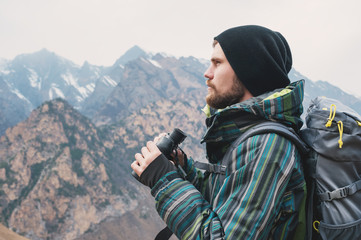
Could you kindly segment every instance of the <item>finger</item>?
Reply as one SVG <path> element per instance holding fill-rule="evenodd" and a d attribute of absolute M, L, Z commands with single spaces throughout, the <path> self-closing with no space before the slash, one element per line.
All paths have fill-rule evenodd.
<path fill-rule="evenodd" d="M 150 153 L 150 152 L 147 147 L 142 147 L 141 150 L 141 152 L 145 159 Z"/>
<path fill-rule="evenodd" d="M 146 145 L 148 150 L 149 150 L 149 152 L 156 155 L 160 155 L 161 153 L 159 149 L 156 145 L 155 142 L 151 141 L 148 141 Z"/>
<path fill-rule="evenodd" d="M 141 170 L 140 166 L 139 166 L 137 161 L 134 161 L 131 165 L 131 167 L 135 173 L 139 176 L 141 175 Z"/>
<path fill-rule="evenodd" d="M 135 157 L 136 161 L 138 164 L 139 165 L 144 161 L 144 157 L 141 155 L 143 154 L 137 153 L 136 152 Z"/>
<path fill-rule="evenodd" d="M 156 143 L 163 137 L 167 135 L 167 133 L 162 133 L 160 134 L 154 138 L 154 142 Z"/>
<path fill-rule="evenodd" d="M 184 165 L 184 155 L 182 151 L 178 149 L 177 150 L 177 151 L 179 163 L 183 168 Z"/>
<path fill-rule="evenodd" d="M 184 153 L 179 149 L 173 151 L 171 156 L 175 159 L 176 157 L 180 166 L 181 165 L 183 168 L 184 164 Z"/>

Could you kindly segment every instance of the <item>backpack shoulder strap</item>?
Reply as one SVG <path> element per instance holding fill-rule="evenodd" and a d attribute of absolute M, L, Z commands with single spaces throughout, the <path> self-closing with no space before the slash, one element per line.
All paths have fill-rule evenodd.
<path fill-rule="evenodd" d="M 228 161 L 231 160 L 231 155 L 234 149 L 238 147 L 242 142 L 251 137 L 262 134 L 269 133 L 275 133 L 279 135 L 284 137 L 292 142 L 300 152 L 303 155 L 307 154 L 309 150 L 308 146 L 305 144 L 292 128 L 286 126 L 280 123 L 268 121 L 256 125 L 252 127 L 235 140 L 228 149 L 222 160 L 219 164 L 215 164 L 200 162 L 195 162 L 194 165 L 197 168 L 205 170 L 209 172 L 225 175 L 226 171 L 226 166 L 228 165 Z"/>
<path fill-rule="evenodd" d="M 234 142 L 236 142 L 237 141 L 236 146 L 237 146 L 242 142 L 248 138 L 257 135 L 268 133 L 274 133 L 284 137 L 292 142 L 300 152 L 303 155 L 308 153 L 309 152 L 309 148 L 294 130 L 290 127 L 288 127 L 282 124 L 281 123 L 268 121 L 269 122 L 264 122 L 257 125 L 251 128 L 239 137 L 239 139 Z"/>

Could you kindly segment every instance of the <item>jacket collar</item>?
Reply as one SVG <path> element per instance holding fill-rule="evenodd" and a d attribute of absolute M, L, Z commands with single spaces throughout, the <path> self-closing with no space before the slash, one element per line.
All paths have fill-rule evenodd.
<path fill-rule="evenodd" d="M 208 116 L 206 120 L 207 130 L 201 142 L 215 142 L 233 140 L 240 134 L 252 126 L 263 121 L 277 121 L 294 128 L 297 132 L 300 129 L 303 123 L 300 117 L 303 111 L 302 103 L 303 99 L 304 80 L 300 80 L 290 84 L 290 85 L 283 89 L 278 89 L 247 100 L 243 102 L 232 105 L 221 110 L 216 110 L 207 106 L 203 109 Z"/>

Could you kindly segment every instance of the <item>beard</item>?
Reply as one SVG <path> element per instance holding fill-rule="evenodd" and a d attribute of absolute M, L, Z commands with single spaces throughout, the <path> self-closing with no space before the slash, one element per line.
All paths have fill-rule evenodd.
<path fill-rule="evenodd" d="M 245 93 L 243 84 L 237 79 L 239 78 L 235 78 L 234 80 L 233 78 L 233 83 L 230 91 L 226 93 L 220 94 L 217 90 L 214 85 L 207 80 L 207 85 L 212 89 L 208 94 L 206 97 L 206 101 L 209 106 L 215 109 L 222 109 L 239 102 L 243 97 Z"/>

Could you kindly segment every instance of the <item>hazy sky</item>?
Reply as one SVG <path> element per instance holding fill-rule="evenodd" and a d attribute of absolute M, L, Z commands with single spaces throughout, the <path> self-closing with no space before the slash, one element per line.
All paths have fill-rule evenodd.
<path fill-rule="evenodd" d="M 45 48 L 80 65 L 86 60 L 92 64 L 110 66 L 127 50 L 137 44 L 146 51 L 167 53 L 176 56 L 192 56 L 209 59 L 212 49 L 211 44 L 213 37 L 228 28 L 240 25 L 251 24 L 262 25 L 282 33 L 289 42 L 293 55 L 294 68 L 312 80 L 324 80 L 361 96 L 361 81 L 359 71 L 361 67 L 361 0 L 221 0 L 83 0 L 0 0 L 0 57 L 10 60 L 20 54 L 33 52 Z"/>

